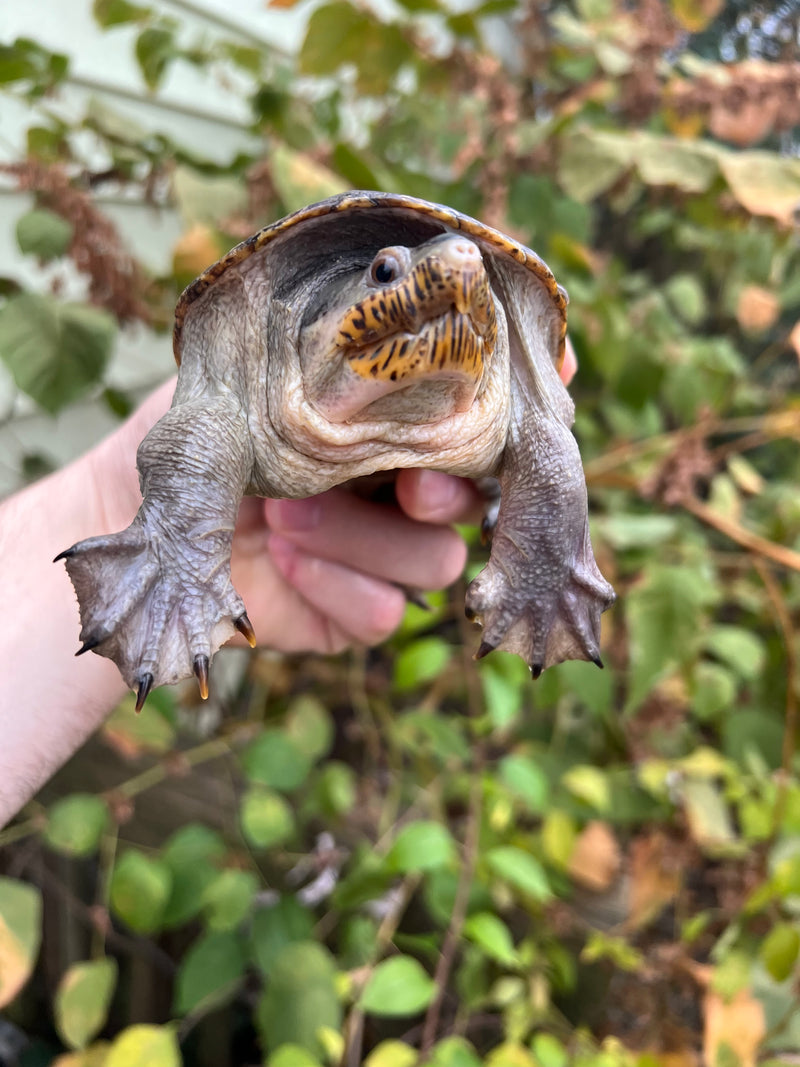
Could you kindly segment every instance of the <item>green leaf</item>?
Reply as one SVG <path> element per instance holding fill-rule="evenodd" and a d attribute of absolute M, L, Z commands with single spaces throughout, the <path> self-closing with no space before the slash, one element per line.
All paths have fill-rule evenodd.
<path fill-rule="evenodd" d="M 246 213 L 247 207 L 247 192 L 243 181 L 235 175 L 208 175 L 188 166 L 178 164 L 172 174 L 172 190 L 182 219 L 187 226 L 200 224 L 213 226 L 234 215 Z"/>
<path fill-rule="evenodd" d="M 449 644 L 441 638 L 433 636 L 417 639 L 404 648 L 396 657 L 394 668 L 394 684 L 400 691 L 407 691 L 431 681 L 442 673 L 449 664 L 453 650 Z"/>
<path fill-rule="evenodd" d="M 538 1062 L 541 1067 L 568 1067 L 569 1055 L 561 1041 L 553 1035 L 546 1032 L 542 1032 L 535 1035 L 532 1042 L 532 1050 Z"/>
<path fill-rule="evenodd" d="M 513 966 L 518 962 L 518 958 L 509 929 L 501 919 L 492 913 L 488 912 L 481 912 L 469 917 L 464 924 L 464 935 L 480 947 L 490 958 L 504 965 Z"/>
<path fill-rule="evenodd" d="M 667 137 L 655 137 L 640 133 L 632 139 L 635 164 L 642 181 L 652 186 L 674 186 L 687 193 L 702 193 L 708 190 L 717 176 L 719 169 L 715 150 L 709 150 L 705 145 Z"/>
<path fill-rule="evenodd" d="M 678 522 L 674 516 L 654 514 L 648 515 L 616 513 L 600 518 L 597 523 L 597 527 L 603 539 L 616 549 L 623 550 L 653 547 L 673 538 L 678 531 Z"/>
<path fill-rule="evenodd" d="M 43 837 L 51 848 L 71 856 L 86 856 L 96 852 L 103 834 L 109 825 L 109 811 L 105 802 L 99 797 L 90 794 L 74 793 L 59 800 L 48 810 L 48 822 Z"/>
<path fill-rule="evenodd" d="M 415 958 L 399 955 L 379 963 L 371 974 L 361 997 L 360 1006 L 367 1013 L 389 1017 L 414 1015 L 424 1010 L 431 1003 L 436 991 L 435 983 Z"/>
<path fill-rule="evenodd" d="M 0 961 L 0 1009 L 11 1002 L 28 979 L 38 955 L 41 937 L 41 897 L 39 891 L 32 886 L 8 878 L 0 877 Z"/>
<path fill-rule="evenodd" d="M 481 1067 L 482 1061 L 475 1052 L 473 1047 L 462 1037 L 448 1037 L 434 1045 L 427 1067 Z"/>
<path fill-rule="evenodd" d="M 17 386 L 49 412 L 54 413 L 76 399 L 100 379 L 111 352 L 116 332 L 115 322 L 109 313 L 98 308 L 77 304 L 63 304 L 50 297 L 24 293 L 10 298 L 0 310 L 0 356 L 10 369 Z"/>
<path fill-rule="evenodd" d="M 635 147 L 630 138 L 586 129 L 572 132 L 562 140 L 558 169 L 559 183 L 567 194 L 580 202 L 588 202 L 607 190 L 620 179 L 635 159 Z"/>
<path fill-rule="evenodd" d="M 137 850 L 129 849 L 116 863 L 111 881 L 110 899 L 113 910 L 131 929 L 140 934 L 152 934 L 161 928 L 164 913 L 170 894 L 172 878 L 169 868 L 162 860 L 152 858 Z"/>
<path fill-rule="evenodd" d="M 176 1036 L 172 1028 L 143 1024 L 129 1027 L 122 1031 L 112 1044 L 102 1067 L 181 1067 L 182 1061 Z"/>
<path fill-rule="evenodd" d="M 175 1010 L 182 1015 L 217 1006 L 235 992 L 244 974 L 246 966 L 246 952 L 243 939 L 238 935 L 228 932 L 210 932 L 198 939 L 184 956 L 177 972 L 175 999 Z"/>
<path fill-rule="evenodd" d="M 200 912 L 206 890 L 219 877 L 218 866 L 226 851 L 224 844 L 218 834 L 208 828 L 198 824 L 190 824 L 173 833 L 162 851 L 162 858 L 169 868 L 172 876 L 170 895 L 163 916 L 163 925 L 168 928 L 182 925 Z"/>
<path fill-rule="evenodd" d="M 430 870 L 455 863 L 456 858 L 455 844 L 448 829 L 440 823 L 431 821 L 417 821 L 402 829 L 395 840 L 386 858 L 387 866 L 391 869 L 402 873 Z"/>
<path fill-rule="evenodd" d="M 499 846 L 488 851 L 486 858 L 491 871 L 514 888 L 540 902 L 546 902 L 552 898 L 552 892 L 544 868 L 538 860 L 520 848 L 513 846 Z"/>
<path fill-rule="evenodd" d="M 762 640 L 750 631 L 730 625 L 716 625 L 705 636 L 704 645 L 706 649 L 724 663 L 741 678 L 750 680 L 755 678 L 761 673 L 765 658 L 765 649 Z"/>
<path fill-rule="evenodd" d="M 308 693 L 295 698 L 291 703 L 286 714 L 285 725 L 286 734 L 309 760 L 315 761 L 326 755 L 330 750 L 334 737 L 334 725 L 330 713 L 320 700 Z"/>
<path fill-rule="evenodd" d="M 324 1047 L 319 1035 L 322 1028 L 327 1027 L 337 1031 L 341 1025 L 342 1013 L 336 989 L 336 967 L 332 956 L 322 945 L 311 941 L 290 943 L 278 953 L 272 963 L 269 981 L 257 1009 L 257 1020 L 264 1045 L 271 1051 L 287 1043 L 296 1044 L 319 1056 L 324 1055 Z"/>
<path fill-rule="evenodd" d="M 669 668 L 684 663 L 693 655 L 703 631 L 703 610 L 716 594 L 703 574 L 688 567 L 653 564 L 642 582 L 631 590 L 627 598 L 626 611 L 631 648 L 630 687 L 627 704 L 628 710 L 638 706 L 650 690 Z"/>
<path fill-rule="evenodd" d="M 664 290 L 667 298 L 677 314 L 686 322 L 691 325 L 698 325 L 706 316 L 708 312 L 706 297 L 703 287 L 695 274 L 675 274 L 665 285 Z"/>
<path fill-rule="evenodd" d="M 283 791 L 290 791 L 299 787 L 307 778 L 312 762 L 310 758 L 287 733 L 279 729 L 269 728 L 262 731 L 261 735 L 242 753 L 242 765 L 245 773 L 250 780 Z"/>
<path fill-rule="evenodd" d="M 56 1027 L 65 1044 L 74 1049 L 84 1049 L 105 1025 L 111 1000 L 117 981 L 117 963 L 112 957 L 98 960 L 76 963 L 69 968 L 62 977 L 55 995 L 54 1004 L 54 1015 Z"/>
<path fill-rule="evenodd" d="M 322 1067 L 321 1061 L 305 1049 L 295 1044 L 284 1044 L 267 1059 L 266 1067 Z"/>
<path fill-rule="evenodd" d="M 152 26 L 144 29 L 137 37 L 135 48 L 136 57 L 146 84 L 151 91 L 156 90 L 160 84 L 166 71 L 168 65 L 179 53 L 174 41 L 174 35 L 171 29 L 161 26 Z"/>
<path fill-rule="evenodd" d="M 335 818 L 345 815 L 352 810 L 356 803 L 358 795 L 356 774 L 351 767 L 339 761 L 329 760 L 324 764 L 314 785 L 313 796 L 314 805 L 324 814 Z"/>
<path fill-rule="evenodd" d="M 792 925 L 788 923 L 776 923 L 762 943 L 759 955 L 765 967 L 773 979 L 778 982 L 783 982 L 793 973 L 800 949 L 800 932 Z"/>
<path fill-rule="evenodd" d="M 241 827 L 245 837 L 256 848 L 270 848 L 284 843 L 292 837 L 295 831 L 295 821 L 292 809 L 280 794 L 263 788 L 255 788 L 248 791 L 243 797 L 240 812 Z"/>
<path fill-rule="evenodd" d="M 219 873 L 206 887 L 202 896 L 202 905 L 205 918 L 209 929 L 219 931 L 233 930 L 249 915 L 254 897 L 259 887 L 259 880 L 253 872 L 234 869 L 228 869 Z"/>
<path fill-rule="evenodd" d="M 93 0 L 93 14 L 95 19 L 102 28 L 107 29 L 114 26 L 132 22 L 142 21 L 150 15 L 152 9 L 131 3 L 127 0 Z"/>
<path fill-rule="evenodd" d="M 16 228 L 16 237 L 20 250 L 25 254 L 34 255 L 45 261 L 59 257 L 67 251 L 73 235 L 73 227 L 68 221 L 53 212 L 43 209 L 35 209 L 19 218 Z"/>
<path fill-rule="evenodd" d="M 499 778 L 511 792 L 522 800 L 530 811 L 537 814 L 543 813 L 547 808 L 550 790 L 548 779 L 538 762 L 528 756 L 512 754 L 505 757 L 499 763 Z"/>
<path fill-rule="evenodd" d="M 387 91 L 400 67 L 414 60 L 413 49 L 397 25 L 382 23 L 344 0 L 336 0 L 316 9 L 310 17 L 306 34 L 300 53 L 300 68 L 303 73 L 317 75 L 333 74 L 346 64 L 352 64 L 356 70 L 356 83 L 361 93 L 379 95 Z"/>
<path fill-rule="evenodd" d="M 249 939 L 254 961 L 264 975 L 269 975 L 275 960 L 286 946 L 291 943 L 311 940 L 314 924 L 314 917 L 310 911 L 291 896 L 283 896 L 272 906 L 259 909 L 254 916 Z"/>

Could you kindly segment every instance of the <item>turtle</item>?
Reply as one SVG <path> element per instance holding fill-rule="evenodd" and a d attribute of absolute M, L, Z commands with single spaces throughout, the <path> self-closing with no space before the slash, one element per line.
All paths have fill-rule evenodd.
<path fill-rule="evenodd" d="M 131 526 L 119 533 L 85 539 L 61 553 L 79 601 L 82 648 L 114 660 L 141 707 L 152 687 L 195 675 L 205 698 L 211 658 L 237 629 L 254 645 L 253 629 L 230 575 L 231 543 L 242 496 L 304 498 L 377 472 L 415 466 L 500 482 L 488 564 L 466 589 L 465 613 L 484 628 L 477 659 L 498 648 L 523 656 L 533 675 L 568 658 L 601 663 L 599 644 L 600 616 L 616 596 L 596 564 L 589 536 L 586 483 L 572 425 L 575 407 L 558 373 L 565 346 L 567 295 L 541 257 L 518 241 L 452 208 L 403 194 L 351 190 L 293 212 L 237 245 L 187 287 L 176 306 L 173 347 L 179 371 L 172 407 L 150 431 L 136 453 L 143 503 Z"/>

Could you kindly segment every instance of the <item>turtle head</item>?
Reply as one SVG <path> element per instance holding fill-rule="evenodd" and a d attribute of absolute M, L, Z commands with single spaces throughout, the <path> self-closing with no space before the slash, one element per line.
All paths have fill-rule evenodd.
<path fill-rule="evenodd" d="M 444 234 L 416 247 L 393 246 L 380 249 L 366 269 L 333 281 L 316 295 L 303 320 L 299 347 L 306 395 L 315 408 L 332 423 L 386 417 L 418 422 L 441 420 L 443 400 L 453 411 L 468 411 L 479 391 L 497 340 L 495 302 L 478 244 L 461 235 Z"/>

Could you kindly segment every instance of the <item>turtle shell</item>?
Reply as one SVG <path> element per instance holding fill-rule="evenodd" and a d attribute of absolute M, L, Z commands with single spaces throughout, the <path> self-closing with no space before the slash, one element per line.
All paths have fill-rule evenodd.
<path fill-rule="evenodd" d="M 173 345 L 176 361 L 180 365 L 183 325 L 190 306 L 205 294 L 227 270 L 236 267 L 294 229 L 328 216 L 346 212 L 392 211 L 419 217 L 441 225 L 442 231 L 462 232 L 501 255 L 508 256 L 534 274 L 550 294 L 555 312 L 560 318 L 560 342 L 559 363 L 563 356 L 566 326 L 567 293 L 557 282 L 545 262 L 529 248 L 497 230 L 451 208 L 407 195 L 379 192 L 349 191 L 327 199 L 294 212 L 260 230 L 233 248 L 222 258 L 210 266 L 185 289 L 176 306 Z"/>

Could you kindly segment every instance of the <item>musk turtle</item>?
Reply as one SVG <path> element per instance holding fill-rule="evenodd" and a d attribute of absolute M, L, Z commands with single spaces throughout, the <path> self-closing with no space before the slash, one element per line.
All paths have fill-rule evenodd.
<path fill-rule="evenodd" d="M 151 687 L 196 674 L 204 697 L 212 654 L 238 629 L 254 644 L 251 624 L 230 577 L 231 542 L 241 496 L 306 497 L 359 476 L 406 467 L 428 467 L 463 476 L 495 476 L 501 489 L 489 563 L 467 588 L 466 613 L 484 627 L 478 657 L 498 648 L 520 654 L 537 677 L 545 667 L 571 658 L 599 662 L 600 616 L 615 596 L 596 564 L 589 539 L 586 486 L 572 426 L 573 404 L 557 373 L 565 344 L 567 296 L 541 258 L 515 240 L 452 209 L 405 195 L 350 191 L 302 209 L 263 229 L 230 251 L 188 287 L 177 304 L 174 339 L 179 375 L 171 409 L 152 429 L 137 450 L 143 505 L 129 528 L 117 534 L 86 539 L 61 553 L 80 602 L 82 648 L 114 659 L 141 706 Z"/>

